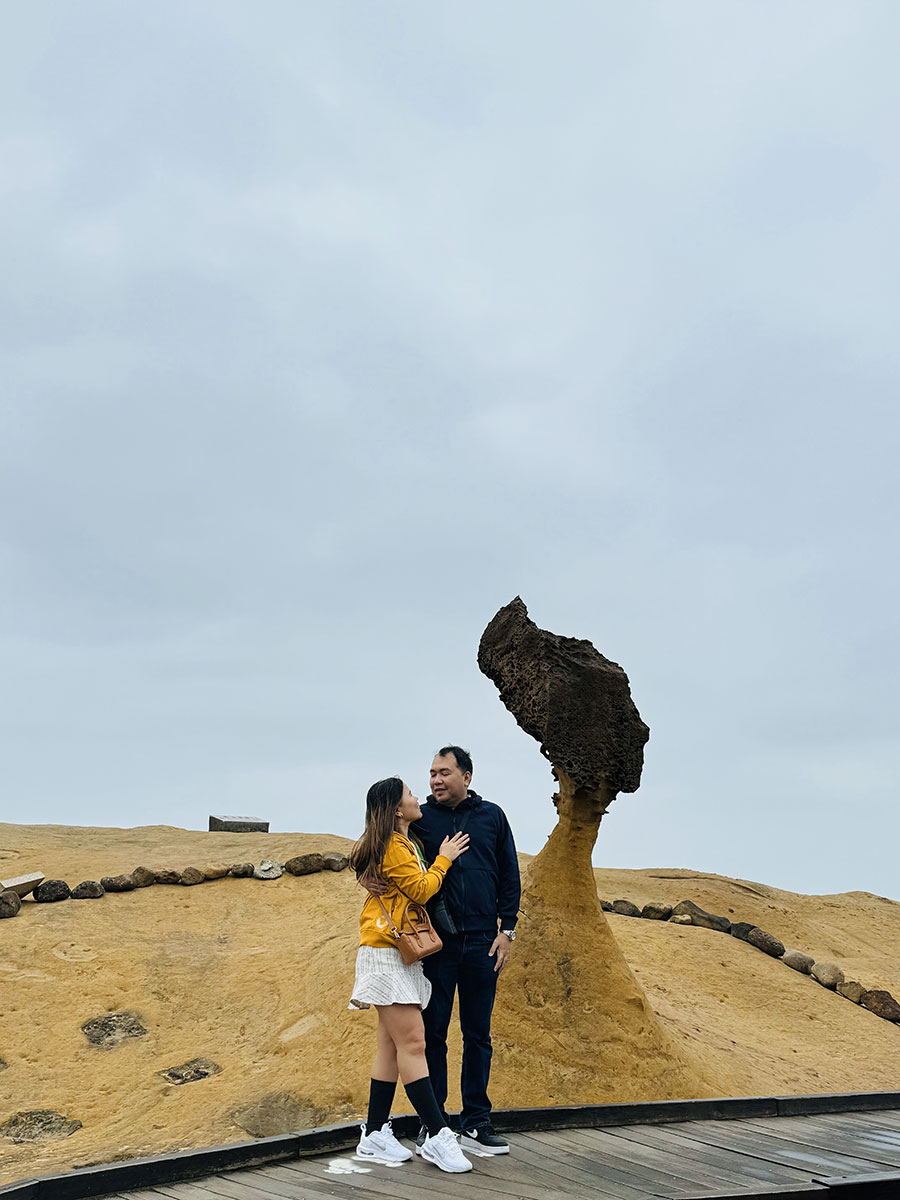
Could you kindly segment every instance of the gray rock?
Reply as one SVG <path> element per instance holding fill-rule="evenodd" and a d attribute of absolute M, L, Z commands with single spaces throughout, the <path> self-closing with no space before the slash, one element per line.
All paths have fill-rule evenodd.
<path fill-rule="evenodd" d="M 810 973 L 822 986 L 834 990 L 838 983 L 844 982 L 844 975 L 842 969 L 835 964 L 826 962 L 815 962 Z"/>
<path fill-rule="evenodd" d="M 687 926 L 689 925 L 693 925 L 693 921 L 691 916 L 687 914 L 674 914 L 669 918 L 669 922 Z"/>
<path fill-rule="evenodd" d="M 205 877 L 202 871 L 194 867 L 186 867 L 181 874 L 181 882 L 183 886 L 194 886 L 205 881 Z"/>
<path fill-rule="evenodd" d="M 251 832 L 269 833 L 269 822 L 256 817 L 240 816 L 209 816 L 209 831 L 220 831 L 240 833 Z"/>
<path fill-rule="evenodd" d="M 170 1083 L 179 1085 L 201 1080 L 220 1073 L 222 1069 L 217 1063 L 205 1058 L 199 1057 L 182 1064 L 157 1073 Z"/>
<path fill-rule="evenodd" d="M 783 962 L 793 969 L 801 973 L 810 974 L 812 968 L 814 964 L 814 959 L 810 956 L 795 950 L 787 950 L 782 957 Z"/>
<path fill-rule="evenodd" d="M 207 866 L 201 869 L 204 879 L 208 881 L 218 879 L 229 875 L 229 865 L 216 864 Z"/>
<path fill-rule="evenodd" d="M 32 892 L 44 879 L 44 875 L 38 871 L 5 880 L 0 881 L 0 891 L 7 890 L 14 891 L 21 898 Z"/>
<path fill-rule="evenodd" d="M 482 634 L 478 652 L 478 667 L 499 689 L 501 700 L 525 732 L 540 742 L 542 753 L 579 788 L 595 789 L 602 786 L 615 792 L 635 792 L 640 785 L 644 747 L 650 732 L 634 704 L 625 670 L 599 653 L 589 641 L 557 635 L 539 628 L 529 618 L 525 604 L 518 596 L 496 613 Z"/>
<path fill-rule="evenodd" d="M 235 863 L 230 867 L 229 874 L 233 877 L 252 877 L 256 866 L 252 863 Z"/>
<path fill-rule="evenodd" d="M 121 874 L 111 877 L 101 877 L 100 883 L 106 892 L 113 892 L 117 893 L 130 891 L 135 889 L 135 882 L 131 874 Z"/>
<path fill-rule="evenodd" d="M 156 883 L 156 873 L 152 870 L 143 866 L 138 866 L 131 872 L 131 876 L 134 882 L 135 888 L 142 888 L 150 886 Z"/>
<path fill-rule="evenodd" d="M 835 991 L 854 1003 L 859 1004 L 862 996 L 866 990 L 858 981 L 845 981 L 837 984 Z"/>
<path fill-rule="evenodd" d="M 325 868 L 325 856 L 320 853 L 308 853 L 295 856 L 287 860 L 284 864 L 285 871 L 296 876 L 319 872 Z"/>
<path fill-rule="evenodd" d="M 131 1011 L 108 1013 L 87 1021 L 80 1027 L 90 1043 L 102 1049 L 112 1049 L 128 1039 L 146 1036 L 147 1032 L 139 1015 Z"/>
<path fill-rule="evenodd" d="M 736 922 L 731 924 L 730 934 L 740 940 L 747 941 L 750 933 L 757 928 L 755 925 L 745 922 Z"/>
<path fill-rule="evenodd" d="M 644 919 L 668 921 L 672 914 L 672 906 L 661 903 L 650 902 L 643 907 L 641 911 L 641 915 Z"/>
<path fill-rule="evenodd" d="M 67 883 L 62 880 L 51 879 L 45 881 L 36 887 L 33 894 L 36 902 L 43 903 L 51 903 L 66 900 L 70 897 L 70 889 Z"/>
<path fill-rule="evenodd" d="M 154 871 L 154 875 L 155 883 L 166 885 L 181 885 L 182 881 L 182 871 L 170 868 L 159 869 Z"/>
<path fill-rule="evenodd" d="M 337 872 L 345 870 L 349 864 L 349 856 L 341 852 L 334 851 L 323 854 L 323 865 L 325 869 L 331 870 Z"/>
<path fill-rule="evenodd" d="M 757 927 L 749 932 L 746 941 L 759 950 L 773 957 L 780 958 L 785 953 L 785 948 L 782 942 L 769 933 Z"/>
<path fill-rule="evenodd" d="M 641 910 L 633 903 L 624 899 L 618 899 L 613 901 L 612 910 L 617 914 L 637 917 L 641 917 Z"/>
<path fill-rule="evenodd" d="M 613 912 L 613 905 L 610 901 L 603 899 L 600 900 L 601 908 L 604 912 Z"/>
<path fill-rule="evenodd" d="M 52 1110 L 29 1110 L 17 1112 L 0 1127 L 0 1136 L 7 1138 L 15 1143 L 38 1142 L 68 1137 L 82 1127 L 82 1121 L 65 1117 Z"/>
<path fill-rule="evenodd" d="M 281 877 L 284 872 L 284 864 L 280 862 L 272 860 L 263 860 L 254 870 L 253 874 L 254 878 L 265 880 L 273 880 Z"/>
<path fill-rule="evenodd" d="M 10 889 L 0 892 L 0 919 L 13 917 L 19 913 L 22 903 L 18 893 Z"/>
<path fill-rule="evenodd" d="M 727 933 L 731 928 L 731 923 L 727 918 L 709 913 L 690 900 L 684 900 L 675 905 L 673 909 L 673 915 L 685 915 L 691 917 L 691 923 L 700 927 Z"/>
<path fill-rule="evenodd" d="M 859 1000 L 860 1006 L 889 1021 L 900 1022 L 900 1005 L 889 991 L 878 989 L 864 990 Z"/>
<path fill-rule="evenodd" d="M 86 880 L 78 884 L 72 891 L 71 898 L 77 900 L 99 898 L 105 896 L 105 890 L 102 884 L 96 881 L 90 880 Z"/>

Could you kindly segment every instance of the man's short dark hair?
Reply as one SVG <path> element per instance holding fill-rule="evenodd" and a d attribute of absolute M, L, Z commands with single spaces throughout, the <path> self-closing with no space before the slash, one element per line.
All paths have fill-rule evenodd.
<path fill-rule="evenodd" d="M 442 758 L 453 754 L 457 765 L 463 773 L 473 774 L 473 767 L 472 760 L 468 751 L 456 745 L 443 746 L 436 754 Z"/>

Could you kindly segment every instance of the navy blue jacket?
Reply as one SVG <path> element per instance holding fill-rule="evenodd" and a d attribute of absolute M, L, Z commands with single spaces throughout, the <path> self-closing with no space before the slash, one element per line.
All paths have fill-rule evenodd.
<path fill-rule="evenodd" d="M 433 862 L 445 837 L 459 831 L 463 813 L 469 813 L 464 832 L 470 837 L 468 850 L 455 861 L 447 873 L 440 894 L 446 902 L 457 928 L 462 932 L 497 931 L 498 917 L 501 929 L 515 928 L 521 895 L 520 877 L 513 835 L 505 814 L 498 806 L 470 791 L 455 809 L 438 803 L 432 795 L 428 797 L 420 820 L 410 825 L 410 831 L 422 842 L 428 862 Z"/>

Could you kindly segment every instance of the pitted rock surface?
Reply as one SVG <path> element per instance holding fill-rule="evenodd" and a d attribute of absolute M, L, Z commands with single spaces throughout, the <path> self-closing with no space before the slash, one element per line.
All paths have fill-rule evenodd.
<path fill-rule="evenodd" d="M 340 872 L 347 868 L 349 864 L 349 856 L 344 853 L 336 851 L 326 852 L 323 856 L 323 864 L 325 869 Z"/>
<path fill-rule="evenodd" d="M 76 1119 L 70 1119 L 52 1110 L 30 1110 L 18 1112 L 0 1127 L 0 1137 L 8 1138 L 15 1143 L 46 1141 L 70 1136 L 82 1127 L 82 1122 Z"/>
<path fill-rule="evenodd" d="M 222 1067 L 207 1058 L 198 1057 L 180 1065 L 157 1073 L 172 1084 L 180 1085 L 204 1079 L 222 1072 Z"/>
<path fill-rule="evenodd" d="M 641 912 L 640 908 L 632 902 L 624 899 L 616 899 L 612 905 L 612 911 L 618 914 L 634 917 L 641 917 Z"/>
<path fill-rule="evenodd" d="M 313 852 L 295 856 L 287 860 L 284 864 L 284 869 L 289 873 L 296 876 L 322 871 L 325 866 L 325 857 L 322 853 Z"/>
<path fill-rule="evenodd" d="M 205 881 L 205 876 L 201 869 L 193 867 L 187 867 L 182 871 L 181 878 L 181 882 L 183 886 L 194 886 Z"/>
<path fill-rule="evenodd" d="M 136 888 L 143 888 L 153 885 L 156 881 L 156 873 L 148 868 L 142 866 L 138 866 L 130 873 Z"/>
<path fill-rule="evenodd" d="M 274 860 L 263 860 L 254 870 L 253 877 L 262 880 L 273 880 L 281 877 L 284 871 L 284 864 Z"/>
<path fill-rule="evenodd" d="M 689 900 L 684 900 L 675 905 L 673 909 L 673 916 L 689 916 L 693 925 L 721 932 L 728 933 L 731 928 L 731 923 L 727 918 L 706 912 L 700 906 Z"/>
<path fill-rule="evenodd" d="M 51 903 L 65 900 L 70 897 L 70 889 L 66 881 L 55 879 L 46 880 L 35 888 L 33 893 L 35 901 L 42 903 Z"/>
<path fill-rule="evenodd" d="M 890 1021 L 900 1022 L 900 1005 L 889 991 L 878 989 L 863 991 L 859 1000 L 859 1004 L 876 1015 Z"/>
<path fill-rule="evenodd" d="M 862 996 L 866 990 L 858 981 L 845 981 L 837 985 L 836 992 L 854 1003 L 859 1004 Z"/>
<path fill-rule="evenodd" d="M 132 1012 L 125 1011 L 105 1014 L 87 1021 L 80 1027 L 90 1043 L 102 1049 L 112 1049 L 128 1039 L 145 1036 L 147 1031 L 138 1015 Z"/>
<path fill-rule="evenodd" d="M 22 903 L 18 893 L 12 890 L 7 890 L 0 893 L 0 919 L 14 917 L 19 913 Z"/>
<path fill-rule="evenodd" d="M 102 884 L 97 881 L 91 880 L 85 880 L 78 884 L 72 891 L 71 898 L 76 900 L 102 898 L 105 894 L 105 890 Z"/>
<path fill-rule="evenodd" d="M 643 763 L 643 749 L 650 735 L 632 699 L 627 675 L 622 668 L 599 653 L 589 641 L 556 635 L 537 627 L 529 618 L 524 602 L 518 597 L 499 611 L 485 629 L 479 645 L 478 666 L 498 688 L 501 699 L 523 730 L 540 742 L 542 753 L 580 788 L 597 788 L 602 782 L 615 791 L 634 792 L 639 788 Z"/>
<path fill-rule="evenodd" d="M 645 919 L 668 921 L 672 914 L 672 906 L 666 904 L 654 902 L 646 903 L 641 911 L 641 916 Z"/>
<path fill-rule="evenodd" d="M 256 866 L 252 863 L 242 862 L 244 863 L 236 863 L 231 866 L 228 873 L 233 877 L 243 878 L 244 877 L 252 877 Z"/>
<path fill-rule="evenodd" d="M 182 881 L 182 871 L 170 868 L 164 868 L 154 871 L 154 879 L 157 884 L 174 885 L 181 885 Z"/>
<path fill-rule="evenodd" d="M 826 962 L 816 962 L 811 969 L 811 976 L 824 987 L 834 990 L 838 983 L 844 982 L 844 975 L 842 969 L 835 964 Z"/>
<path fill-rule="evenodd" d="M 106 892 L 127 892 L 135 889 L 135 882 L 132 874 L 121 874 L 114 876 L 101 877 L 100 883 Z"/>
<path fill-rule="evenodd" d="M 750 933 L 758 927 L 748 922 L 733 922 L 730 929 L 730 934 L 740 940 L 748 941 Z"/>
<path fill-rule="evenodd" d="M 757 927 L 750 931 L 746 939 L 748 943 L 770 956 L 778 958 L 784 954 L 785 950 L 783 943 L 771 934 Z"/>

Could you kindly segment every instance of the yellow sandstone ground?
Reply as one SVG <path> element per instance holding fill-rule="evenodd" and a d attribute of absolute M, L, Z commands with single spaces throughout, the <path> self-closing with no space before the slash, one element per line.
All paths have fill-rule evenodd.
<path fill-rule="evenodd" d="M 353 973 L 360 893 L 349 871 L 269 880 L 225 878 L 191 887 L 161 886 L 90 900 L 41 905 L 26 900 L 19 916 L 0 922 L 0 1060 L 0 1125 L 19 1110 L 52 1109 L 82 1122 L 82 1129 L 62 1140 L 17 1145 L 0 1138 L 0 1182 L 101 1161 L 226 1142 L 357 1117 L 365 1105 L 375 1015 L 345 1010 Z M 900 1027 L 879 1019 L 736 939 L 702 929 L 608 914 L 609 927 L 666 1035 L 687 1061 L 699 1063 L 712 1093 L 736 1095 L 894 1089 L 900 1076 Z M 708 910 L 758 924 L 792 947 L 841 964 L 847 977 L 900 994 L 900 904 L 864 893 L 812 898 L 738 880 L 681 870 L 595 871 L 600 896 L 636 902 L 693 900 Z M 286 858 L 313 850 L 347 849 L 346 839 L 302 834 L 236 835 L 154 827 L 125 830 L 0 824 L 0 878 L 36 870 L 75 883 L 144 866 L 157 868 Z M 492 1095 L 497 1107 L 518 1105 L 531 1089 L 534 1053 L 544 1033 L 524 1007 L 514 1033 L 497 1039 Z M 554 1103 L 668 1098 L 657 1093 L 636 1096 L 632 1080 L 604 1072 L 603 1064 L 573 1063 L 570 1092 L 556 1079 Z M 80 1025 L 91 1018 L 123 1009 L 139 1014 L 148 1033 L 108 1051 L 89 1045 Z M 201 1055 L 221 1065 L 222 1073 L 184 1086 L 169 1084 L 157 1073 Z M 613 1013 L 618 998 L 605 997 L 604 1010 Z"/>

